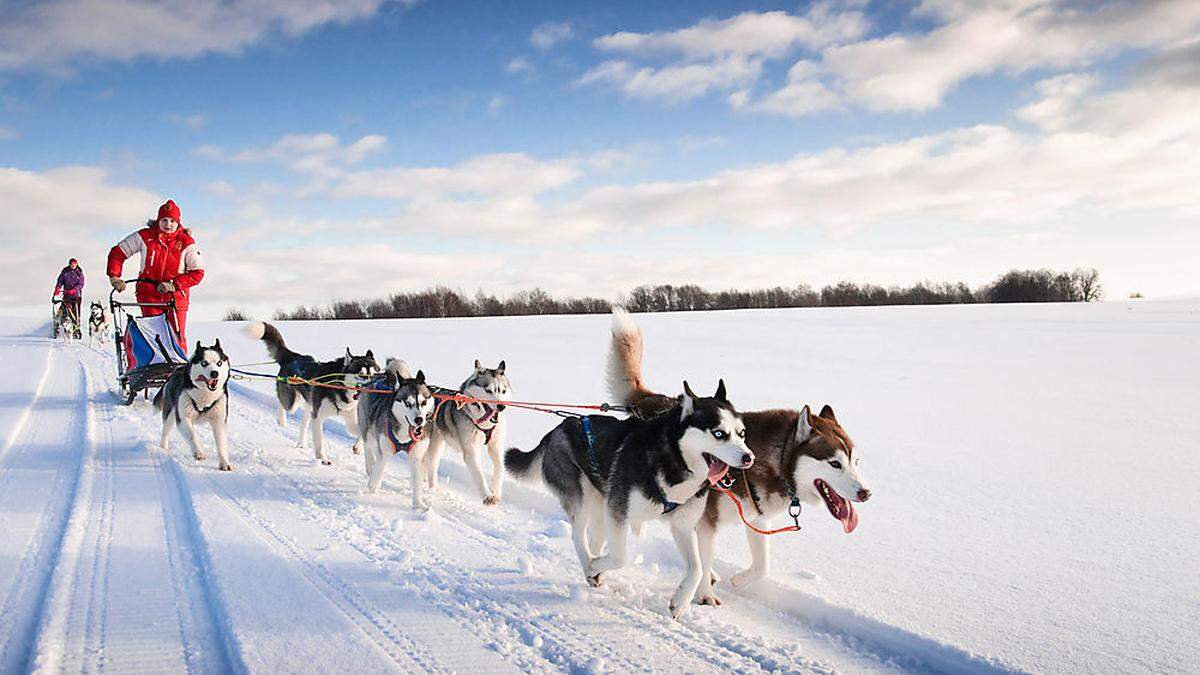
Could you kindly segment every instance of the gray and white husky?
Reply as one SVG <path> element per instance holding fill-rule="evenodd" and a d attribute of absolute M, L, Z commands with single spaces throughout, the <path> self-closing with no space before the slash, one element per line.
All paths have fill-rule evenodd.
<path fill-rule="evenodd" d="M 376 493 L 379 489 L 388 463 L 394 455 L 404 452 L 408 454 L 411 475 L 412 505 L 415 511 L 429 508 L 424 496 L 429 445 L 428 420 L 432 418 L 435 402 L 431 389 L 426 384 L 424 372 L 419 370 L 414 377 L 404 360 L 392 359 L 387 362 L 383 377 L 371 381 L 369 389 L 390 390 L 390 393 L 363 392 L 357 411 L 359 429 L 364 442 L 364 457 L 368 483 L 368 492 Z"/>
<path fill-rule="evenodd" d="M 218 340 L 211 347 L 203 347 L 199 341 L 188 363 L 176 369 L 154 398 L 154 407 L 161 410 L 163 424 L 160 445 L 164 450 L 169 450 L 169 434 L 177 426 L 180 433 L 188 443 L 196 460 L 203 461 L 206 457 L 195 428 L 197 422 L 207 423 L 211 428 L 218 454 L 220 471 L 232 471 L 227 438 L 229 361 Z"/>
<path fill-rule="evenodd" d="M 501 414 L 506 407 L 501 403 L 468 403 L 460 406 L 451 400 L 437 407 L 434 417 L 433 431 L 429 452 L 428 480 L 430 489 L 436 489 L 438 469 L 444 446 L 449 445 L 463 453 L 464 461 L 485 505 L 495 505 L 501 501 L 504 472 L 502 452 L 506 428 L 505 419 Z M 511 386 L 507 376 L 505 360 L 494 369 L 485 368 L 476 359 L 473 373 L 460 385 L 459 393 L 477 399 L 492 401 L 506 400 L 511 394 Z M 484 478 L 479 456 L 485 445 L 492 461 L 492 474 L 489 481 Z"/>
<path fill-rule="evenodd" d="M 702 563 L 698 548 L 696 526 L 704 512 L 709 487 L 724 476 L 730 467 L 749 468 L 755 459 L 744 439 L 745 431 L 741 417 L 729 401 L 722 381 L 713 397 L 697 397 L 685 381 L 683 395 L 664 413 L 648 421 L 634 416 L 624 420 L 602 414 L 568 419 L 545 436 L 537 447 L 527 453 L 514 448 L 507 451 L 504 464 L 517 478 L 540 474 L 547 486 L 556 494 L 572 525 L 572 539 L 586 578 L 591 585 L 601 585 L 604 574 L 627 564 L 629 531 L 659 518 L 668 523 L 687 570 L 670 603 L 671 617 L 678 618 L 686 612 L 702 579 Z M 600 555 L 606 541 L 608 553 Z"/>
<path fill-rule="evenodd" d="M 303 448 L 311 425 L 315 457 L 324 465 L 332 464 L 324 452 L 323 421 L 336 415 L 342 418 L 349 433 L 354 436 L 353 453 L 358 454 L 362 447 L 362 440 L 359 436 L 356 410 L 360 397 L 357 391 L 301 384 L 293 385 L 280 380 L 276 384 L 279 426 L 286 427 L 286 416 L 301 406 L 305 408 L 297 445 Z M 355 387 L 377 375 L 380 370 L 371 350 L 360 356 L 354 356 L 348 346 L 344 357 L 318 363 L 314 357 L 293 352 L 286 345 L 279 331 L 270 323 L 254 322 L 247 326 L 247 334 L 253 339 L 261 340 L 265 345 L 271 358 L 279 364 L 279 377 L 296 377 L 347 387 Z"/>
<path fill-rule="evenodd" d="M 759 529 L 766 529 L 772 520 L 788 511 L 794 500 L 818 506 L 822 503 L 848 534 L 856 528 L 859 519 L 852 502 L 866 502 L 872 494 L 859 469 L 854 444 L 838 421 L 831 406 L 825 405 L 817 416 L 805 405 L 799 410 L 778 409 L 743 412 L 747 443 L 757 459 L 750 469 L 729 473 L 734 482 L 730 488 L 744 503 L 747 519 Z M 652 417 L 670 408 L 676 399 L 649 391 L 642 378 L 643 334 L 627 313 L 617 310 L 614 314 L 608 364 L 608 390 L 615 401 L 633 407 L 641 417 Z M 699 550 L 705 570 L 696 600 L 703 604 L 721 604 L 711 588 L 719 580 L 712 570 L 716 530 L 731 524 L 743 525 L 734 505 L 727 497 L 714 491 L 709 494 L 703 518 L 698 523 Z M 732 576 L 731 583 L 736 587 L 745 586 L 764 577 L 769 571 L 768 537 L 745 528 L 752 559 L 750 567 Z"/>
<path fill-rule="evenodd" d="M 107 313 L 102 304 L 96 301 L 91 301 L 88 323 L 88 333 L 90 340 L 94 343 L 99 337 L 103 337 L 106 332 L 109 325 Z"/>

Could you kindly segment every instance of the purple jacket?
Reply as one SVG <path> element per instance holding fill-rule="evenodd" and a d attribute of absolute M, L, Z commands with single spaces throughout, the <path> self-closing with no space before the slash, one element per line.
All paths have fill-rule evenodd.
<path fill-rule="evenodd" d="M 84 284 L 84 275 L 82 269 L 78 267 L 73 270 L 68 266 L 61 271 L 56 283 L 54 294 L 57 295 L 61 289 L 65 297 L 81 297 Z"/>

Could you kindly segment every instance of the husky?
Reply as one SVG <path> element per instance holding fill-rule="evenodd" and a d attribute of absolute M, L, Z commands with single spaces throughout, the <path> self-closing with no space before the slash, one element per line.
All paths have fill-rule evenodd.
<path fill-rule="evenodd" d="M 376 493 L 381 485 L 387 464 L 393 455 L 403 452 L 407 452 L 411 475 L 412 506 L 415 511 L 428 510 L 428 505 L 424 499 L 429 441 L 426 424 L 434 412 L 434 397 L 422 370 L 413 376 L 406 363 L 397 359 L 389 359 L 383 377 L 374 379 L 367 388 L 391 391 L 387 393 L 364 392 L 357 410 L 358 426 L 364 442 L 364 457 L 369 493 Z"/>
<path fill-rule="evenodd" d="M 527 478 L 540 473 L 545 484 L 556 494 L 572 525 L 572 540 L 589 585 L 602 585 L 604 574 L 622 567 L 627 563 L 629 529 L 640 531 L 646 523 L 660 518 L 668 523 L 687 569 L 670 603 L 671 617 L 679 619 L 687 610 L 701 582 L 702 564 L 697 542 L 697 524 L 705 512 L 707 491 L 732 467 L 747 469 L 754 463 L 754 455 L 744 440 L 745 430 L 741 417 L 727 398 L 723 380 L 712 397 L 697 397 L 685 381 L 682 396 L 660 415 L 648 420 L 635 417 L 620 419 L 600 414 L 565 420 L 527 454 L 514 447 L 506 452 L 505 465 L 516 477 Z M 600 555 L 606 541 L 608 552 Z"/>
<path fill-rule="evenodd" d="M 190 446 L 196 461 L 204 461 L 206 455 L 200 444 L 195 427 L 195 422 L 205 422 L 211 427 L 219 459 L 219 470 L 232 472 L 233 468 L 230 463 L 227 433 L 228 407 L 228 386 L 230 363 L 218 340 L 211 347 L 205 347 L 198 341 L 188 364 L 176 369 L 154 398 L 153 404 L 162 414 L 162 431 L 160 446 L 169 451 L 169 433 L 176 427 Z"/>
<path fill-rule="evenodd" d="M 729 474 L 732 490 L 745 504 L 747 519 L 761 530 L 779 514 L 787 513 L 793 502 L 825 507 L 841 523 L 846 534 L 854 531 L 859 520 L 853 503 L 867 501 L 872 493 L 858 469 L 854 443 L 839 422 L 831 406 L 826 405 L 814 416 L 807 404 L 799 410 L 775 409 L 743 413 L 747 444 L 757 457 L 753 467 Z M 642 378 L 643 335 L 628 313 L 619 310 L 614 313 L 607 371 L 609 392 L 615 401 L 632 407 L 640 417 L 654 417 L 669 409 L 676 400 L 648 389 Z M 711 587 L 720 580 L 712 570 L 714 542 L 717 529 L 741 521 L 736 508 L 727 497 L 714 491 L 709 493 L 703 517 L 698 524 L 699 551 L 705 568 L 696 600 L 702 604 L 721 604 Z M 769 570 L 768 537 L 746 529 L 752 560 L 750 567 L 735 574 L 730 581 L 734 587 L 744 587 L 766 576 Z"/>
<path fill-rule="evenodd" d="M 485 505 L 495 505 L 501 501 L 504 470 L 502 460 L 502 451 L 506 429 L 505 420 L 501 414 L 506 408 L 502 403 L 470 403 L 459 406 L 451 401 L 438 406 L 435 412 L 429 455 L 427 474 L 430 489 L 436 489 L 440 458 L 444 445 L 449 445 L 463 453 L 464 461 Z M 501 360 L 496 369 L 485 368 L 476 359 L 473 373 L 460 385 L 459 393 L 473 398 L 492 401 L 503 401 L 511 395 L 511 387 L 506 372 L 506 362 Z M 485 480 L 478 456 L 485 445 L 492 461 L 492 474 L 490 480 Z"/>
<path fill-rule="evenodd" d="M 279 379 L 276 383 L 279 426 L 286 428 L 286 416 L 301 406 L 305 408 L 297 444 L 301 448 L 306 444 L 308 429 L 312 426 L 313 444 L 316 459 L 324 465 L 333 464 L 324 453 L 323 421 L 337 414 L 343 419 L 347 430 L 354 437 L 353 452 L 359 455 L 363 442 L 359 435 L 356 410 L 360 397 L 357 391 L 305 384 L 293 385 Z M 264 342 L 269 354 L 280 366 L 279 377 L 298 377 L 308 380 L 317 380 L 342 387 L 355 387 L 377 375 L 380 370 L 371 350 L 360 356 L 354 356 L 348 346 L 343 357 L 319 363 L 312 356 L 295 353 L 288 348 L 277 328 L 268 323 L 255 322 L 247 325 L 247 334 L 252 338 Z"/>
<path fill-rule="evenodd" d="M 103 336 L 107 330 L 109 325 L 107 313 L 102 304 L 97 301 L 91 301 L 88 323 L 88 336 L 91 341 L 95 342 L 98 336 Z"/>

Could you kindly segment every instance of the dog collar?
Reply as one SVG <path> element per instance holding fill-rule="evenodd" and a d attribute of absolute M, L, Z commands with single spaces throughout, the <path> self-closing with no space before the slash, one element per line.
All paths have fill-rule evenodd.
<path fill-rule="evenodd" d="M 387 437 L 393 448 L 393 454 L 398 454 L 401 452 L 409 452 L 413 443 L 416 439 L 411 439 L 407 442 L 401 442 L 397 437 L 395 430 L 394 416 L 389 413 L 386 423 L 385 429 Z"/>

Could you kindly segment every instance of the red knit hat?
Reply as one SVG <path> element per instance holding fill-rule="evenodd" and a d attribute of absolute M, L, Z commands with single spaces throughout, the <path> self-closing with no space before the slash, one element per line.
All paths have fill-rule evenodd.
<path fill-rule="evenodd" d="M 174 201 L 169 199 L 169 200 L 159 207 L 156 221 L 165 218 L 170 218 L 181 223 L 181 212 L 178 206 Z"/>

